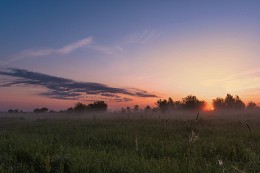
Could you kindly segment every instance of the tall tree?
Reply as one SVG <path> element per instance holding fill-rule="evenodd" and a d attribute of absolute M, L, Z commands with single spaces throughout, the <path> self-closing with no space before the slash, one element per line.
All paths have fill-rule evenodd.
<path fill-rule="evenodd" d="M 168 109 L 168 103 L 166 99 L 161 100 L 163 99 L 159 99 L 156 103 L 156 104 L 161 112 L 163 113 L 167 113 L 166 112 Z"/>
<path fill-rule="evenodd" d="M 184 109 L 191 110 L 201 110 L 205 107 L 206 103 L 205 101 L 201 101 L 198 99 L 197 98 L 197 97 L 192 95 L 188 95 L 188 96 L 182 99 L 182 104 Z"/>
<path fill-rule="evenodd" d="M 250 101 L 247 106 L 246 108 L 252 110 L 257 108 L 257 107 L 256 103 L 255 103 L 251 101 Z"/>
<path fill-rule="evenodd" d="M 235 105 L 234 103 L 235 107 L 233 108 L 238 109 L 245 109 L 245 105 L 243 101 L 242 101 L 238 95 L 236 95 L 235 98 Z"/>
<path fill-rule="evenodd" d="M 216 110 L 227 109 L 243 109 L 245 108 L 245 104 L 244 103 L 237 94 L 235 97 L 230 94 L 227 94 L 225 98 L 225 99 L 219 97 L 215 99 L 213 99 L 213 105 Z"/>
<path fill-rule="evenodd" d="M 80 102 L 79 102 L 75 104 L 74 108 L 73 108 L 75 112 L 80 113 L 84 112 L 88 110 L 88 107 L 84 104 Z"/>
<path fill-rule="evenodd" d="M 107 107 L 108 107 L 106 103 L 103 101 L 96 101 L 93 103 L 88 105 L 89 109 L 92 111 L 98 111 L 103 112 L 107 111 Z"/>
<path fill-rule="evenodd" d="M 213 106 L 215 110 L 220 110 L 225 108 L 225 102 L 223 98 L 217 97 L 219 98 L 213 99 Z"/>

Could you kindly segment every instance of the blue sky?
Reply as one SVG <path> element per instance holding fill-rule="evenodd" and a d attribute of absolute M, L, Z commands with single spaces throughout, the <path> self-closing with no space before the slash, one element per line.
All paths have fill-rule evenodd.
<path fill-rule="evenodd" d="M 0 65 L 1 71 L 6 71 L 10 68 L 22 69 L 33 72 L 75 80 L 73 81 L 98 83 L 118 88 L 133 88 L 143 90 L 152 95 L 163 97 L 171 96 L 175 99 L 179 99 L 189 94 L 194 94 L 209 101 L 217 96 L 223 96 L 227 93 L 238 94 L 247 101 L 252 100 L 258 103 L 260 94 L 259 69 L 260 20 L 260 1 L 231 0 L 227 1 L 157 1 L 153 0 L 141 1 L 97 1 L 18 1 L 11 0 L 0 2 L 0 19 L 1 23 L 0 36 Z M 1 94 L 20 88 L 20 98 L 26 97 L 37 98 L 54 101 L 65 107 L 73 102 L 64 102 L 64 100 L 53 100 L 53 98 L 44 97 L 37 92 L 29 92 L 34 86 L 25 86 L 18 85 L 0 88 Z M 13 99 L 22 107 L 29 108 L 33 106 L 29 101 L 24 105 L 14 95 L 2 109 L 12 106 Z M 139 103 L 143 104 L 155 102 L 157 98 L 132 98 L 133 102 L 124 103 L 129 104 Z M 2 75 L 3 84 L 11 76 Z M 50 90 L 43 86 L 38 86 L 43 90 Z M 111 105 L 119 104 L 111 101 Z"/>
<path fill-rule="evenodd" d="M 127 35 L 145 30 L 154 30 L 165 33 L 165 37 L 186 32 L 192 32 L 192 30 L 206 30 L 210 28 L 224 29 L 239 27 L 256 27 L 251 30 L 259 29 L 259 24 L 257 20 L 259 17 L 259 1 L 190 1 L 95 1 L 15 1 L 11 0 L 1 2 L 1 47 L 1 53 L 5 55 L 31 47 L 59 47 L 63 45 L 88 36 L 94 36 L 96 41 L 106 44 L 112 44 L 118 41 Z"/>

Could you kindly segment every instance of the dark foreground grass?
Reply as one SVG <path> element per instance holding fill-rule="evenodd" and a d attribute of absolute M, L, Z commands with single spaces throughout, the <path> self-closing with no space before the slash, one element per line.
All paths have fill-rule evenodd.
<path fill-rule="evenodd" d="M 260 131 L 259 120 L 246 121 L 252 131 L 250 132 L 245 122 L 226 120 L 210 119 L 206 120 L 201 118 L 199 121 L 162 119 L 144 120 L 105 119 L 101 120 L 73 119 L 40 119 L 36 120 L 19 118 L 0 118 L 0 172 L 20 173 L 27 172 L 47 173 L 91 172 L 95 173 L 106 172 L 120 173 L 129 172 L 147 172 L 156 173 L 160 172 L 183 173 L 208 172 L 245 172 L 249 173 L 260 172 Z"/>

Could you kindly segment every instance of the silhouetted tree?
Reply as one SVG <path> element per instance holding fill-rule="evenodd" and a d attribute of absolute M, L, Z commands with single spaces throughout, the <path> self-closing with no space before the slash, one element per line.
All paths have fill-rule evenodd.
<path fill-rule="evenodd" d="M 235 96 L 234 98 L 231 94 L 227 94 L 226 98 L 225 99 L 225 103 L 226 109 L 243 109 L 245 108 L 245 104 L 243 102 L 239 97 L 240 96 Z"/>
<path fill-rule="evenodd" d="M 250 110 L 256 109 L 257 107 L 256 103 L 255 103 L 251 101 L 250 101 L 247 106 L 246 108 Z"/>
<path fill-rule="evenodd" d="M 226 99 L 221 98 L 217 97 L 219 98 L 213 99 L 213 105 L 216 110 L 225 109 L 229 110 L 234 109 L 243 109 L 245 108 L 245 104 L 244 103 L 240 98 L 240 97 L 236 95 L 234 98 L 231 94 L 227 94 L 225 98 Z"/>
<path fill-rule="evenodd" d="M 49 109 L 45 107 L 44 107 L 40 109 L 38 108 L 34 109 L 33 112 L 36 113 L 44 113 L 48 112 Z"/>
<path fill-rule="evenodd" d="M 206 102 L 205 101 L 201 101 L 196 98 L 196 96 L 190 95 L 185 98 L 182 99 L 182 101 L 176 101 L 174 102 L 171 97 L 168 100 L 164 99 L 163 100 L 161 99 L 156 102 L 156 104 L 161 112 L 166 113 L 164 112 L 175 110 L 188 109 L 192 110 L 193 109 L 199 110 L 203 109 L 206 104 Z"/>
<path fill-rule="evenodd" d="M 48 112 L 49 109 L 45 107 L 40 110 L 44 113 Z"/>
<path fill-rule="evenodd" d="M 225 99 L 225 108 L 229 109 L 233 109 L 235 106 L 235 99 L 231 94 L 227 94 L 226 98 Z"/>
<path fill-rule="evenodd" d="M 88 105 L 88 108 L 92 111 L 101 111 L 102 112 L 107 111 L 107 104 L 103 101 L 96 101 L 93 103 Z"/>
<path fill-rule="evenodd" d="M 182 105 L 183 105 L 181 101 L 176 101 L 175 104 L 175 109 L 178 110 L 182 109 Z"/>
<path fill-rule="evenodd" d="M 9 108 L 8 113 L 19 113 L 19 110 L 17 109 L 10 109 Z"/>
<path fill-rule="evenodd" d="M 213 99 L 213 106 L 215 110 L 220 110 L 225 108 L 225 102 L 223 98 L 217 97 L 219 98 Z"/>
<path fill-rule="evenodd" d="M 144 110 L 144 111 L 148 113 L 149 112 L 151 112 L 151 107 L 148 105 L 147 105 Z"/>
<path fill-rule="evenodd" d="M 74 112 L 74 109 L 71 107 L 67 109 L 67 112 L 70 113 Z"/>
<path fill-rule="evenodd" d="M 75 104 L 74 108 L 73 108 L 75 112 L 80 113 L 81 113 L 88 110 L 88 107 L 84 104 L 80 102 L 79 102 Z"/>
<path fill-rule="evenodd" d="M 139 112 L 140 109 L 138 105 L 135 105 L 134 107 L 134 111 L 137 112 Z"/>
<path fill-rule="evenodd" d="M 245 105 L 243 101 L 240 99 L 238 95 L 235 96 L 235 101 L 234 108 L 237 109 L 245 109 Z"/>
<path fill-rule="evenodd" d="M 168 109 L 168 103 L 166 99 L 162 100 L 163 99 L 159 99 L 156 103 L 156 104 L 162 113 L 166 113 L 166 112 Z"/>
<path fill-rule="evenodd" d="M 201 101 L 197 99 L 197 97 L 192 95 L 188 95 L 188 96 L 182 99 L 182 107 L 187 110 L 201 110 L 205 107 L 206 103 L 205 101 Z"/>
<path fill-rule="evenodd" d="M 174 110 L 175 108 L 175 104 L 172 98 L 170 97 L 169 96 L 167 104 L 168 106 L 168 110 Z"/>

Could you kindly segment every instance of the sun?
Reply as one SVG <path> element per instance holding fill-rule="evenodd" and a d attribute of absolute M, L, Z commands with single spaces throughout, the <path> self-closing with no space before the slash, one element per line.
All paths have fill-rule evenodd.
<path fill-rule="evenodd" d="M 206 107 L 203 109 L 207 112 L 210 112 L 215 110 L 215 108 L 213 107 Z"/>

